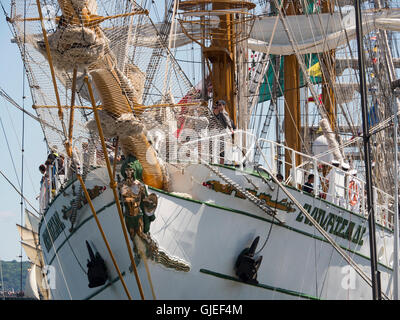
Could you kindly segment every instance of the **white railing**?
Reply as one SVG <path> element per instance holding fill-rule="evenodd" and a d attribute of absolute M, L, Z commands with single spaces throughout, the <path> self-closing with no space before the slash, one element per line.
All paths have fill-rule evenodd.
<path fill-rule="evenodd" d="M 284 177 L 285 183 L 302 190 L 304 185 L 307 180 L 307 176 L 314 173 L 313 196 L 323 199 L 348 210 L 367 217 L 367 203 L 365 182 L 357 177 L 350 174 L 346 171 L 313 157 L 302 153 L 270 140 L 262 139 L 258 139 L 257 146 L 263 141 L 263 149 L 262 153 L 269 168 L 274 174 L 278 174 L 277 165 L 277 149 L 286 150 L 290 155 L 290 161 L 286 161 L 282 159 L 281 163 L 292 168 L 289 177 Z M 389 228 L 393 229 L 393 220 L 394 214 L 393 210 L 394 198 L 388 194 L 373 186 L 374 206 L 374 212 L 377 223 Z M 301 164 L 296 166 L 295 160 L 300 156 Z"/>
<path fill-rule="evenodd" d="M 191 141 L 177 143 L 173 146 L 173 141 L 169 141 L 169 147 L 167 152 L 161 152 L 164 161 L 171 163 L 202 163 L 203 160 L 208 163 L 236 165 L 241 165 L 250 159 L 254 151 L 257 139 L 254 135 L 241 130 L 237 130 L 233 133 L 223 133 L 205 137 Z"/>

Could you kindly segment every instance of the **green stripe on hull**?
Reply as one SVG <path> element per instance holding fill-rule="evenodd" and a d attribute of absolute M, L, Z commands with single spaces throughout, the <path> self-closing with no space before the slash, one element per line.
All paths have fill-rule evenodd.
<path fill-rule="evenodd" d="M 296 232 L 308 237 L 327 243 L 329 243 L 326 239 L 286 225 L 281 225 L 277 222 L 264 218 L 255 215 L 250 213 L 232 209 L 213 204 L 183 197 L 173 194 L 154 188 L 148 188 L 157 192 L 162 193 L 166 195 L 184 200 L 207 205 L 207 206 L 243 215 L 266 222 L 275 224 L 276 226 L 288 229 L 288 230 Z M 81 222 L 77 227 L 59 246 L 56 251 L 58 253 L 61 248 L 77 230 L 87 222 L 93 218 L 93 215 Z M 344 250 L 354 254 L 370 261 L 370 258 L 364 255 L 343 246 L 339 246 Z M 115 204 L 115 202 L 111 202 L 105 206 L 100 209 L 97 213 L 99 214 L 107 208 Z M 377 264 L 381 266 L 390 271 L 393 271 L 393 269 L 381 263 Z M 56 256 L 55 254 L 48 264 L 52 263 Z"/>
<path fill-rule="evenodd" d="M 244 284 L 244 285 L 248 285 L 257 287 L 290 295 L 307 299 L 312 300 L 321 300 L 321 299 L 310 295 L 290 290 L 271 286 L 264 284 L 260 284 L 262 283 L 256 284 L 246 283 L 238 279 L 231 276 L 215 272 L 205 269 L 200 269 L 200 272 L 209 275 L 217 277 L 222 279 L 229 280 Z"/>

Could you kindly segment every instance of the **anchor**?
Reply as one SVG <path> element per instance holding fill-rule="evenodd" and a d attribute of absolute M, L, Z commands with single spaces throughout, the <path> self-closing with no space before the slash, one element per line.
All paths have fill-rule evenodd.
<path fill-rule="evenodd" d="M 261 264 L 262 260 L 262 256 L 255 258 L 255 250 L 258 244 L 260 238 L 258 235 L 254 240 L 250 247 L 243 250 L 239 255 L 236 261 L 235 266 L 235 271 L 240 280 L 247 283 L 254 284 L 258 284 L 257 277 L 257 272 Z"/>

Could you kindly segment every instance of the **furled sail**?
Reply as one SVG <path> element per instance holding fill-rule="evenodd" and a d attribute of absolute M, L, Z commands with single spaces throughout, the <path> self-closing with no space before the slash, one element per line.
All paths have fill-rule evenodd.
<path fill-rule="evenodd" d="M 17 228 L 21 238 L 21 240 L 33 247 L 38 247 L 39 243 L 39 238 L 37 233 L 31 230 L 17 224 Z"/>
<path fill-rule="evenodd" d="M 25 297 L 39 300 L 40 298 L 38 290 L 36 275 L 36 269 L 37 269 L 35 264 L 33 264 L 31 268 L 28 271 L 25 287 L 24 292 Z"/>
<path fill-rule="evenodd" d="M 36 265 L 40 268 L 42 267 L 42 263 L 43 259 L 42 252 L 41 250 L 34 247 L 27 243 L 23 242 L 21 242 L 22 246 L 23 247 L 26 254 L 31 262 Z"/>
<path fill-rule="evenodd" d="M 38 233 L 40 220 L 38 217 L 31 212 L 29 210 L 25 209 L 25 228 L 30 229 L 34 232 Z"/>
<path fill-rule="evenodd" d="M 257 18 L 249 35 L 248 44 L 250 50 L 272 54 L 283 55 L 290 55 L 295 53 L 293 45 L 295 45 L 300 54 L 327 52 L 347 44 L 347 41 L 356 38 L 356 30 L 355 13 L 353 8 L 349 9 L 346 7 L 342 10 L 342 14 L 337 12 L 332 14 L 326 13 L 290 16 L 285 16 L 285 23 L 284 25 L 278 16 L 265 16 Z M 383 9 L 378 11 L 364 12 L 363 17 L 363 32 L 367 33 L 377 29 L 381 29 L 395 31 L 400 31 L 400 10 L 392 10 Z M 158 45 L 158 39 L 154 29 L 149 26 L 142 26 L 137 30 L 136 41 L 147 47 L 154 47 Z M 181 26 L 177 26 L 176 31 L 172 36 L 172 47 L 176 48 L 189 44 L 190 40 L 184 33 Z M 296 42 L 292 45 L 287 33 L 289 32 Z M 274 26 L 278 18 L 276 30 Z M 201 28 L 196 25 L 192 28 Z M 157 25 L 158 30 L 161 27 Z"/>
<path fill-rule="evenodd" d="M 42 269 L 38 267 L 33 263 L 31 267 L 28 271 L 25 287 L 24 293 L 25 297 L 39 300 L 41 299 L 48 300 L 50 297 L 50 292 L 47 287 L 48 286 L 47 281 L 44 276 Z"/>
<path fill-rule="evenodd" d="M 350 68 L 354 69 L 358 69 L 358 59 L 342 59 L 338 58 L 335 60 L 336 74 L 337 76 L 341 76 L 343 74 L 344 70 Z M 394 68 L 400 68 L 400 59 L 398 58 L 393 58 L 392 61 Z M 367 67 L 371 67 L 373 63 L 373 61 L 367 59 L 365 62 Z"/>
<path fill-rule="evenodd" d="M 250 34 L 249 45 L 249 49 L 260 52 L 264 52 L 272 54 L 289 55 L 295 54 L 294 45 L 300 54 L 325 52 L 342 46 L 347 44 L 348 40 L 355 39 L 356 35 L 356 23 L 354 10 L 350 9 L 342 14 L 338 13 L 334 13 L 286 16 L 284 25 L 277 15 L 271 17 L 267 16 L 257 19 Z M 400 11 L 396 10 L 380 10 L 382 11 L 364 13 L 363 18 L 363 30 L 365 34 L 373 30 L 380 29 L 395 31 L 400 31 Z M 273 32 L 275 23 L 278 18 L 276 30 Z M 291 38 L 296 42 L 291 44 Z M 291 34 L 289 39 L 288 32 Z"/>

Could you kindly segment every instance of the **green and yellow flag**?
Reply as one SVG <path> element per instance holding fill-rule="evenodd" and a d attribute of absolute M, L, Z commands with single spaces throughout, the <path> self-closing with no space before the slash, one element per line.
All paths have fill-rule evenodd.
<path fill-rule="evenodd" d="M 271 54 L 270 57 L 272 62 L 267 71 L 263 82 L 260 87 L 259 94 L 259 103 L 270 100 L 271 99 L 273 83 L 275 78 L 274 69 L 275 62 L 274 62 L 276 58 Z M 322 82 L 322 74 L 319 60 L 317 54 L 306 54 L 304 58 L 305 64 L 310 67 L 307 71 L 308 74 L 312 83 L 316 84 Z M 282 57 L 280 61 L 279 80 L 279 84 L 277 87 L 277 97 L 282 96 L 284 91 L 283 71 L 284 57 Z M 302 72 L 300 72 L 300 87 L 304 87 L 306 83 L 304 76 Z"/>
<path fill-rule="evenodd" d="M 309 76 L 314 77 L 321 77 L 322 75 L 320 64 L 318 61 L 317 63 L 316 63 L 310 67 L 307 71 L 309 75 Z"/>

